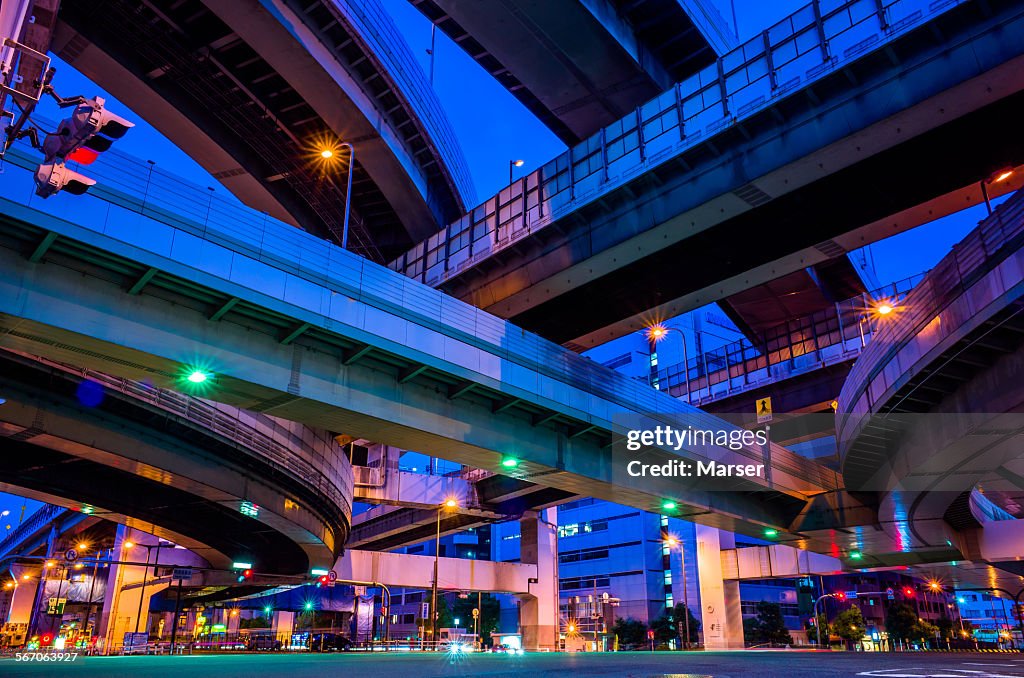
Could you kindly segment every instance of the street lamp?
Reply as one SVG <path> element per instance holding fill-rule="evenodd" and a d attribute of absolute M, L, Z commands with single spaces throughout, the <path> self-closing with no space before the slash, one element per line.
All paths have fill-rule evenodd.
<path fill-rule="evenodd" d="M 671 549 L 678 545 L 681 558 L 681 568 L 685 616 L 683 621 L 685 628 L 685 638 L 686 648 L 690 650 L 691 644 L 691 639 L 689 619 L 690 615 L 690 611 L 688 597 L 688 586 L 686 566 L 685 547 L 681 540 L 671 536 L 668 536 L 665 541 L 666 545 Z"/>
<path fill-rule="evenodd" d="M 436 641 L 438 616 L 437 609 L 438 577 L 439 565 L 439 549 L 441 516 L 443 511 L 456 509 L 459 505 L 458 500 L 454 497 L 448 497 L 438 508 L 436 522 L 435 554 L 433 570 L 432 598 L 431 609 L 431 641 Z"/>
<path fill-rule="evenodd" d="M 867 311 L 861 315 L 859 323 L 859 329 L 862 348 L 866 347 L 866 340 L 864 330 L 864 323 L 872 316 L 882 319 L 886 318 L 892 315 L 897 309 L 894 302 L 887 300 L 877 300 L 867 308 Z"/>
<path fill-rule="evenodd" d="M 509 160 L 509 186 L 513 183 L 514 172 L 514 168 L 518 168 L 524 166 L 524 160 L 520 159 L 513 160 Z"/>
<path fill-rule="evenodd" d="M 341 245 L 343 249 L 347 249 L 350 215 L 350 206 L 352 190 L 352 183 L 355 155 L 354 148 L 350 142 L 339 142 L 337 146 L 348 150 L 348 160 L 347 181 L 342 239 Z M 319 154 L 321 159 L 326 162 L 332 162 L 340 154 L 334 149 L 325 147 L 320 150 Z"/>
<path fill-rule="evenodd" d="M 670 331 L 676 331 L 681 339 L 683 352 L 683 366 L 687 404 L 690 404 L 690 386 L 687 345 L 685 333 L 681 328 L 674 326 L 668 326 L 662 323 L 655 323 L 644 330 L 645 337 L 647 338 L 651 360 L 649 379 L 649 383 L 656 388 L 655 379 L 657 368 L 654 357 L 656 353 L 656 345 L 668 337 Z"/>
<path fill-rule="evenodd" d="M 1002 182 L 1010 178 L 1014 173 L 1014 168 L 1010 167 L 1005 167 L 994 172 L 980 182 L 979 182 L 982 194 L 987 210 L 988 215 L 992 214 L 992 208 L 987 186 L 993 184 Z"/>

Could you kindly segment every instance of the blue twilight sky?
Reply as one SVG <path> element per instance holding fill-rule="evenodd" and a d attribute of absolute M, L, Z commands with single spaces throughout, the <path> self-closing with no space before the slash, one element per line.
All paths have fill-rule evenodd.
<path fill-rule="evenodd" d="M 526 162 L 521 171 L 530 172 L 565 150 L 565 146 L 446 36 L 438 30 L 436 36 L 434 88 L 459 139 L 481 202 L 507 184 L 508 160 L 521 158 Z M 887 240 L 853 254 L 854 262 L 871 261 L 879 283 L 885 283 L 912 276 L 931 267 L 984 216 L 984 208 L 979 206 Z M 138 116 L 68 66 L 57 60 L 58 73 L 54 84 L 65 97 L 78 94 L 107 96 L 109 108 L 132 118 L 138 125 L 116 145 L 119 150 L 146 159 L 155 160 L 163 169 L 226 194 L 225 190 L 209 174 Z M 753 36 L 807 3 L 801 0 L 710 0 L 730 24 L 734 7 L 740 41 Z M 430 24 L 407 0 L 382 0 L 426 73 L 429 67 Z M 12 513 L 0 522 L 0 532 L 14 518 L 15 525 L 23 500 L 0 493 L 0 511 L 8 509 Z M 39 112 L 52 120 L 63 116 L 51 104 Z"/>

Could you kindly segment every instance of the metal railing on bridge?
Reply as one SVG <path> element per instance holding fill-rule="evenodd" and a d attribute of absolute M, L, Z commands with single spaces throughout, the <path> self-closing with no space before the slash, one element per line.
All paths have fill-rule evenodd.
<path fill-rule="evenodd" d="M 888 42 L 966 0 L 816 0 L 718 59 L 716 63 L 693 75 L 506 188 L 389 264 L 390 268 L 434 287 L 629 181 L 757 113 L 867 53 L 884 47 Z"/>
<path fill-rule="evenodd" d="M 0 543 L 0 562 L 9 555 L 13 548 L 21 544 L 23 540 L 43 526 L 51 522 L 63 512 L 68 510 L 60 506 L 46 504 L 38 509 L 6 536 Z"/>
<path fill-rule="evenodd" d="M 922 273 L 840 302 L 815 313 L 771 328 L 763 332 L 756 343 L 745 338 L 689 358 L 685 367 L 682 362 L 660 369 L 657 375 L 659 388 L 694 405 L 706 404 L 769 383 L 856 358 L 870 340 L 879 322 L 873 313 L 873 306 L 883 301 L 890 304 L 898 304 L 925 277 Z"/>

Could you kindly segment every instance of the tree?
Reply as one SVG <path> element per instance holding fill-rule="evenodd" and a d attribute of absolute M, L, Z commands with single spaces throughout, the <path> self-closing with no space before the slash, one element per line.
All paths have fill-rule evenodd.
<path fill-rule="evenodd" d="M 914 626 L 912 638 L 916 640 L 921 640 L 923 644 L 927 644 L 936 638 L 939 631 L 937 626 L 921 619 Z"/>
<path fill-rule="evenodd" d="M 860 641 L 865 635 L 867 627 L 860 609 L 854 605 L 838 614 L 832 625 L 833 632 L 840 638 L 849 643 Z"/>
<path fill-rule="evenodd" d="M 650 624 L 650 628 L 654 633 L 654 639 L 658 644 L 667 643 L 677 637 L 676 628 L 672 618 L 667 614 L 663 614 L 661 617 L 655 620 Z"/>
<path fill-rule="evenodd" d="M 618 618 L 612 629 L 613 633 L 618 637 L 620 645 L 640 645 L 646 642 L 646 625 L 641 621 L 630 618 Z"/>
<path fill-rule="evenodd" d="M 822 646 L 828 645 L 832 630 L 826 614 L 820 613 L 817 618 L 817 623 L 821 631 L 820 637 Z M 805 627 L 808 631 L 809 638 L 817 642 L 818 638 L 818 631 L 815 625 L 813 616 L 805 621 Z"/>
<path fill-rule="evenodd" d="M 683 624 L 684 618 L 689 626 L 689 636 L 691 643 L 695 643 L 699 640 L 700 621 L 695 617 L 690 609 L 684 603 L 679 603 L 674 606 L 672 617 L 677 630 L 678 635 L 683 642 L 687 639 L 686 628 Z"/>
<path fill-rule="evenodd" d="M 497 632 L 500 618 L 500 603 L 496 597 L 490 594 L 484 594 L 479 597 L 475 594 L 471 594 L 466 598 L 457 598 L 452 607 L 452 617 L 461 620 L 459 625 L 472 631 L 473 627 L 472 609 L 476 608 L 480 610 L 479 625 L 481 639 L 485 645 L 490 644 L 491 634 Z"/>
<path fill-rule="evenodd" d="M 786 626 L 780 607 L 777 603 L 762 601 L 757 604 L 755 618 L 744 621 L 744 632 L 746 641 L 752 643 L 792 644 L 793 640 Z"/>
<path fill-rule="evenodd" d="M 937 620 L 936 626 L 942 638 L 949 639 L 955 638 L 956 632 L 955 634 L 953 621 L 947 616 L 944 615 Z"/>
<path fill-rule="evenodd" d="M 917 615 L 912 607 L 904 603 L 898 603 L 890 606 L 886 613 L 885 624 L 886 629 L 891 639 L 908 641 L 915 638 L 916 627 L 918 623 Z"/>

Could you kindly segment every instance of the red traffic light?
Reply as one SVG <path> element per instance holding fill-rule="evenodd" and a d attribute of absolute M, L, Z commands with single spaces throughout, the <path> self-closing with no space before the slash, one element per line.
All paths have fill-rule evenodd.
<path fill-rule="evenodd" d="M 46 634 L 41 637 L 41 641 L 42 645 L 48 645 L 52 642 L 53 638 L 50 634 Z"/>
<path fill-rule="evenodd" d="M 905 587 L 903 590 L 903 594 L 907 597 L 912 597 L 916 594 L 915 593 L 914 589 L 911 587 Z"/>
<path fill-rule="evenodd" d="M 838 593 L 834 594 L 836 599 L 839 600 L 845 600 L 847 595 L 843 592 L 836 592 Z"/>
<path fill-rule="evenodd" d="M 317 580 L 317 587 L 323 586 L 327 586 L 329 582 L 329 578 L 328 575 L 320 575 Z"/>
<path fill-rule="evenodd" d="M 252 575 L 252 571 L 251 569 L 247 569 L 243 571 L 243 576 L 247 579 L 251 577 Z"/>

